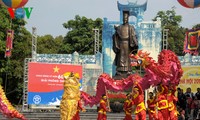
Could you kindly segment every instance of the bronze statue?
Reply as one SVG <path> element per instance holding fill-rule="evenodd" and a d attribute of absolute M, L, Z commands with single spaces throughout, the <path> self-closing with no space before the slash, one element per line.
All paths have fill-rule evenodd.
<path fill-rule="evenodd" d="M 128 77 L 131 74 L 132 70 L 131 66 L 130 65 L 130 60 L 129 56 L 132 52 L 133 54 L 137 53 L 138 48 L 138 44 L 134 27 L 135 26 L 129 25 L 128 21 L 129 17 L 129 11 L 123 11 L 123 24 L 122 24 L 119 26 L 115 27 L 115 31 L 116 30 L 113 36 L 113 51 L 115 52 L 116 56 L 114 62 L 114 63 L 116 66 L 116 75 L 112 78 L 117 79 L 119 79 Z"/>

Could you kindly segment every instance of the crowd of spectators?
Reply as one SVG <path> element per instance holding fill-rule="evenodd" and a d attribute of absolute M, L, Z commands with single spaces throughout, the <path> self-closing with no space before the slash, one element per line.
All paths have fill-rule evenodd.
<path fill-rule="evenodd" d="M 183 90 L 184 89 L 178 88 L 177 89 L 177 96 L 178 98 L 177 107 L 179 114 L 179 120 L 200 120 L 200 88 L 197 88 L 197 92 L 195 93 L 194 94 L 191 90 L 191 88 L 187 88 L 185 94 Z"/>

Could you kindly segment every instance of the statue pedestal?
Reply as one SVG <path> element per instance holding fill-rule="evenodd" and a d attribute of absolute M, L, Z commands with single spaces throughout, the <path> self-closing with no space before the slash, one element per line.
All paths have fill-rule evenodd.
<path fill-rule="evenodd" d="M 116 80 L 126 79 L 129 75 L 130 74 L 125 73 L 123 74 L 116 74 L 115 76 L 111 77 Z"/>
<path fill-rule="evenodd" d="M 118 101 L 115 101 L 110 103 L 110 107 L 112 111 L 112 112 L 117 113 L 123 112 L 123 103 L 122 103 Z"/>

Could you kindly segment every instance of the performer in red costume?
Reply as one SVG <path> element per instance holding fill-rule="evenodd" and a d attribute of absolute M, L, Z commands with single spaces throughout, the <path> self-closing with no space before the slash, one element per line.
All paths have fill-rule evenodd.
<path fill-rule="evenodd" d="M 133 99 L 132 97 L 134 105 L 136 106 L 135 110 L 134 114 L 135 112 L 135 120 L 146 120 L 146 110 L 144 102 L 144 96 L 142 88 L 138 82 L 136 82 L 134 83 L 133 92 Z"/>
<path fill-rule="evenodd" d="M 133 120 L 131 115 L 132 113 L 132 108 L 133 104 L 132 99 L 132 95 L 130 94 L 125 95 L 127 96 L 127 99 L 124 103 L 123 109 L 124 109 L 125 114 L 125 118 L 122 120 Z"/>
<path fill-rule="evenodd" d="M 156 120 L 157 118 L 155 107 L 156 107 L 155 97 L 153 96 L 153 92 L 149 92 L 149 99 L 147 100 L 148 108 L 149 120 Z"/>
<path fill-rule="evenodd" d="M 100 104 L 98 112 L 98 116 L 97 120 L 107 120 L 106 112 L 110 112 L 110 111 L 107 107 L 107 96 L 106 95 L 102 95 L 102 99 L 100 100 Z"/>
<path fill-rule="evenodd" d="M 80 120 L 79 112 L 81 111 L 84 112 L 86 111 L 82 106 L 81 100 L 78 101 L 77 111 L 75 115 L 73 116 L 72 120 Z"/>
<path fill-rule="evenodd" d="M 156 101 L 158 112 L 158 119 L 161 120 L 168 120 L 169 118 L 168 103 L 167 97 L 168 89 L 166 86 L 160 84 L 160 85 L 157 86 L 158 92 L 156 96 Z"/>
<path fill-rule="evenodd" d="M 176 89 L 175 87 L 170 87 L 169 92 L 167 96 L 168 102 L 168 108 L 169 112 L 170 120 L 178 120 L 177 110 L 176 107 L 176 102 L 179 100 L 177 99 L 179 98 L 175 97 L 175 93 Z"/>

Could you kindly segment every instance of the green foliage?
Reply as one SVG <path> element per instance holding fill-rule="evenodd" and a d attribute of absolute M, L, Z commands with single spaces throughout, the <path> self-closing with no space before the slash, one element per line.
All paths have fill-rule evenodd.
<path fill-rule="evenodd" d="M 123 98 L 109 98 L 110 103 L 113 103 L 117 101 L 121 103 L 125 103 L 123 102 L 127 99 Z"/>
<path fill-rule="evenodd" d="M 63 41 L 63 37 L 61 36 L 59 36 L 55 38 L 51 35 L 43 35 L 45 36 L 41 36 L 37 38 L 37 53 L 42 54 L 57 54 L 59 52 L 59 48 L 61 47 Z"/>
<path fill-rule="evenodd" d="M 99 38 L 101 41 L 102 31 L 101 33 L 102 29 L 103 23 L 102 19 L 98 18 L 95 20 L 89 19 L 85 17 L 81 17 L 78 15 L 76 15 L 74 20 L 70 20 L 66 23 L 63 24 L 64 27 L 69 30 L 69 31 L 65 37 L 64 38 L 63 45 L 60 50 L 60 53 L 63 53 L 70 54 L 76 51 L 81 54 L 94 54 L 94 33 L 93 29 L 98 28 L 100 31 L 100 38 Z M 100 47 L 101 49 L 101 46 Z"/>
<path fill-rule="evenodd" d="M 184 41 L 185 31 L 186 29 L 180 26 L 180 22 L 182 21 L 182 16 L 178 15 L 176 15 L 176 13 L 174 9 L 170 10 L 164 11 L 159 11 L 156 16 L 153 20 L 156 20 L 157 17 L 160 17 L 161 19 L 161 23 L 162 29 L 169 29 L 168 40 L 168 49 L 172 50 L 173 51 L 178 55 L 180 56 L 183 55 L 183 49 Z"/>
<path fill-rule="evenodd" d="M 196 24 L 198 25 L 195 25 L 191 28 L 195 29 L 199 29 L 200 28 L 200 24 Z"/>
<path fill-rule="evenodd" d="M 5 8 L 3 8 L 0 4 L 0 55 L 2 56 L 4 54 L 5 46 L 5 40 L 4 40 L 6 36 L 6 30 L 9 28 L 10 24 L 10 20 L 9 19 L 5 19 L 3 18 L 9 17 L 9 16 Z"/>
<path fill-rule="evenodd" d="M 176 15 L 176 13 L 174 9 L 170 10 L 164 11 L 159 11 L 156 16 L 157 17 L 152 20 L 154 20 L 158 17 L 160 17 L 162 22 L 161 24 L 162 28 L 166 28 L 165 29 L 167 28 L 170 29 L 171 27 L 175 28 L 180 26 L 179 25 L 182 20 L 182 16 L 178 15 Z"/>
<path fill-rule="evenodd" d="M 22 19 L 14 19 L 12 20 L 9 15 L 6 8 L 0 5 L 0 54 L 0 82 L 4 89 L 9 100 L 13 103 L 17 104 L 18 102 L 22 97 L 23 76 L 24 66 L 23 68 L 24 63 L 24 59 L 28 57 L 31 57 L 31 35 L 23 26 L 27 23 Z M 14 30 L 14 35 L 13 46 L 12 55 L 9 59 L 4 57 L 5 51 L 6 32 L 9 28 Z"/>

